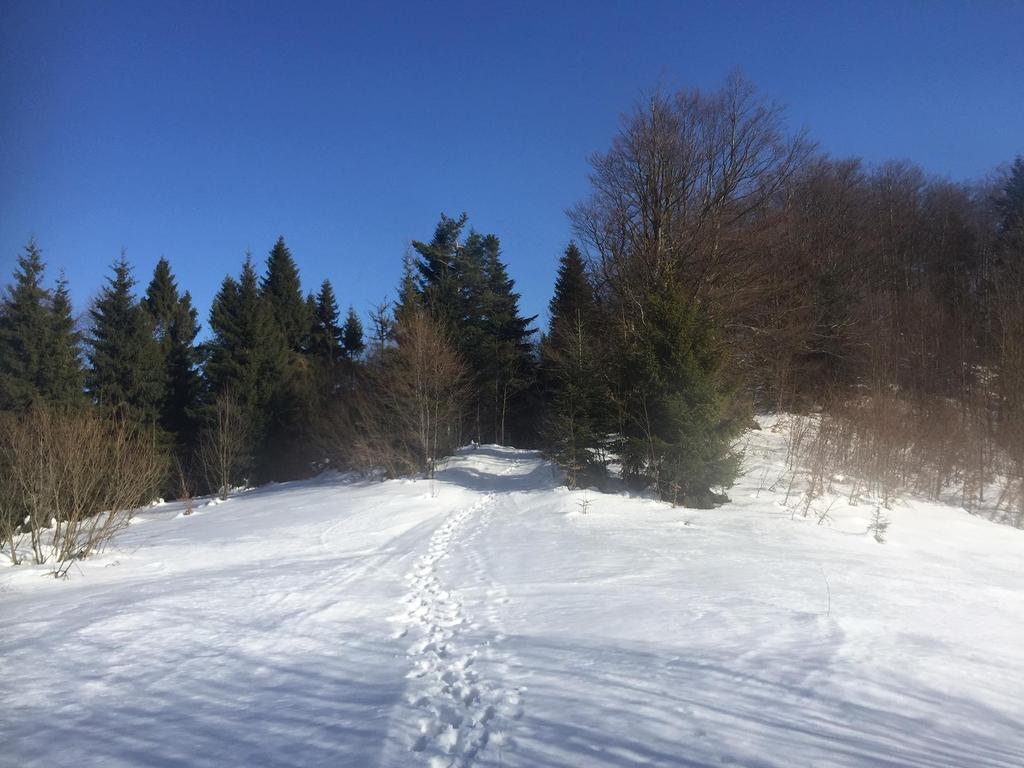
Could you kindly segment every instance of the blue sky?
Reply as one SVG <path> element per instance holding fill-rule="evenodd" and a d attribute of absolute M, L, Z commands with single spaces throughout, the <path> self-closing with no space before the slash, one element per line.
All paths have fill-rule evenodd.
<path fill-rule="evenodd" d="M 123 247 L 143 288 L 158 257 L 168 256 L 182 286 L 192 291 L 204 320 L 223 275 L 237 273 L 247 248 L 260 260 L 282 233 L 297 258 L 307 289 L 330 277 L 341 302 L 364 312 L 393 292 L 409 239 L 429 239 L 440 212 L 467 212 L 477 229 L 498 234 L 527 312 L 544 314 L 559 256 L 571 235 L 564 210 L 587 194 L 587 155 L 607 147 L 623 112 L 652 88 L 715 87 L 736 67 L 787 108 L 791 126 L 807 128 L 823 149 L 838 156 L 911 159 L 936 174 L 963 180 L 980 176 L 1024 151 L 1024 2 L 860 2 L 387 3 L 63 2 L 0 0 L 0 281 L 8 282 L 16 256 L 34 234 L 54 274 L 65 269 L 78 310 L 84 309 Z"/>

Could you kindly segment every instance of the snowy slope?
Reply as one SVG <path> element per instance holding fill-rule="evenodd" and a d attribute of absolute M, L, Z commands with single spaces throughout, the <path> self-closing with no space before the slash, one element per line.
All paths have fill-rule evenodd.
<path fill-rule="evenodd" d="M 491 446 L 458 455 L 434 482 L 347 483 L 331 479 L 261 488 L 184 518 L 175 504 L 147 510 L 104 556 L 83 563 L 62 583 L 25 568 L 0 570 L 0 764 L 24 766 L 814 766 L 1024 766 L 1024 533 L 974 518 L 952 508 L 907 501 L 894 508 L 885 545 L 865 533 L 870 510 L 837 502 L 826 525 L 791 514 L 769 480 L 781 471 L 782 434 L 752 432 L 746 473 L 722 509 L 696 512 L 649 501 L 559 489 L 552 469 L 535 454 Z"/>

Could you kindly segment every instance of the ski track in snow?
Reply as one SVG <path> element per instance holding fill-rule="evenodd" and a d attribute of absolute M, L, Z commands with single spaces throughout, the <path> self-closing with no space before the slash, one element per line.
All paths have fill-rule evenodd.
<path fill-rule="evenodd" d="M 479 753 L 490 744 L 503 751 L 514 747 L 514 742 L 506 733 L 505 722 L 522 717 L 521 689 L 506 690 L 501 683 L 508 664 L 501 659 L 500 643 L 504 640 L 498 607 L 509 602 L 502 587 L 487 588 L 488 608 L 483 612 L 494 639 L 483 644 L 474 641 L 474 634 L 483 627 L 464 612 L 462 595 L 442 583 L 441 567 L 454 547 L 465 547 L 473 576 L 482 584 L 486 583 L 486 569 L 473 542 L 486 533 L 496 502 L 496 494 L 490 491 L 475 503 L 451 514 L 432 536 L 427 549 L 405 578 L 411 590 L 403 600 L 408 607 L 404 626 L 395 638 L 418 637 L 408 650 L 411 669 L 406 676 L 411 682 L 406 701 L 419 712 L 415 737 L 408 749 L 432 768 L 467 768 L 473 765 Z M 482 679 L 477 661 L 487 659 L 489 668 L 499 672 L 497 679 Z M 520 465 L 516 460 L 500 474 L 509 475 Z"/>

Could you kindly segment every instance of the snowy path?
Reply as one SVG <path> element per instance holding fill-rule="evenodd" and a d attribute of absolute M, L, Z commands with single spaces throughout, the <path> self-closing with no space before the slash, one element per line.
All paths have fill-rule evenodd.
<path fill-rule="evenodd" d="M 465 612 L 461 595 L 442 583 L 440 569 L 455 547 L 465 552 L 469 566 L 468 572 L 476 587 L 486 583 L 487 569 L 476 553 L 480 537 L 485 536 L 499 497 L 492 490 L 472 505 L 449 516 L 433 535 L 428 549 L 407 576 L 411 589 L 405 600 L 409 607 L 404 617 L 405 626 L 397 635 L 398 639 L 414 634 L 418 638 L 407 652 L 413 666 L 407 676 L 414 682 L 406 696 L 405 702 L 418 710 L 416 735 L 410 750 L 427 759 L 430 766 L 471 766 L 486 746 L 497 752 L 513 748 L 514 743 L 502 727 L 509 716 L 516 719 L 522 716 L 521 689 L 507 690 L 503 687 L 503 672 L 507 669 L 498 646 L 503 640 L 499 610 L 507 601 L 502 588 L 496 585 L 486 591 L 487 605 L 482 607 L 480 620 L 474 620 Z M 513 460 L 497 477 L 514 475 L 521 462 Z M 490 632 L 490 640 L 480 641 L 481 630 Z M 493 674 L 482 678 L 480 670 L 488 666 Z M 479 664 L 477 660 L 486 660 L 491 664 Z"/>
<path fill-rule="evenodd" d="M 893 511 L 888 543 L 880 546 L 863 533 L 866 510 L 836 505 L 830 527 L 795 519 L 760 481 L 778 469 L 779 436 L 763 433 L 730 506 L 707 512 L 673 509 L 649 500 L 591 494 L 588 514 L 578 504 L 585 494 L 557 487 L 551 468 L 533 453 L 488 446 L 455 457 L 435 481 L 346 484 L 335 479 L 283 485 L 248 493 L 185 518 L 174 504 L 147 511 L 105 556 L 83 563 L 68 582 L 54 582 L 29 569 L 0 569 L 0 764 L 23 766 L 449 766 L 457 767 L 797 766 L 1020 767 L 1024 753 L 1024 534 L 939 506 L 908 502 Z"/>

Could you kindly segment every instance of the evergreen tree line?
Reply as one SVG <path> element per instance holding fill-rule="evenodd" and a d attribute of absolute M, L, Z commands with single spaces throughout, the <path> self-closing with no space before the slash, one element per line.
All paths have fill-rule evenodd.
<path fill-rule="evenodd" d="M 34 241 L 27 244 L 0 309 L 0 409 L 14 415 L 45 404 L 93 409 L 151 428 L 169 467 L 163 491 L 174 493 L 170 466 L 187 475 L 189 489 L 218 491 L 222 482 L 259 482 L 305 476 L 318 467 L 312 433 L 316 411 L 341 388 L 345 374 L 356 363 L 364 348 L 362 323 L 353 308 L 343 320 L 330 281 L 324 280 L 317 292 L 303 295 L 297 266 L 283 239 L 279 239 L 268 256 L 265 273 L 260 277 L 251 258 L 246 259 L 238 277 L 225 277 L 210 312 L 210 339 L 198 344 L 199 322 L 189 291 L 180 291 L 169 262 L 161 257 L 144 292 L 138 297 L 131 267 L 122 254 L 88 313 L 84 333 L 77 328 L 63 277 L 52 290 L 45 285 L 43 256 Z M 215 473 L 210 460 L 227 439 L 232 439 L 232 460 L 227 472 Z M 231 424 L 220 424 L 225 399 L 231 401 Z"/>
<path fill-rule="evenodd" d="M 0 310 L 0 409 L 12 417 L 45 406 L 88 409 L 150 429 L 168 468 L 160 492 L 171 497 L 204 492 L 224 493 L 235 485 L 306 477 L 328 466 L 400 474 L 430 470 L 438 459 L 463 442 L 534 442 L 537 362 L 532 318 L 524 318 L 496 236 L 467 232 L 465 214 L 456 220 L 443 215 L 431 242 L 413 242 L 395 303 L 375 308 L 369 350 L 360 318 L 352 307 L 343 318 L 331 283 L 325 279 L 316 292 L 304 293 L 297 264 L 282 237 L 269 252 L 263 274 L 248 255 L 238 275 L 225 277 L 211 305 L 208 339 L 198 342 L 200 323 L 189 292 L 180 290 L 168 260 L 161 258 L 141 296 L 127 259 L 120 257 L 79 330 L 74 320 L 64 280 L 47 289 L 41 252 L 33 240 L 26 248 Z M 428 367 L 435 373 L 434 383 L 425 383 Z"/>

